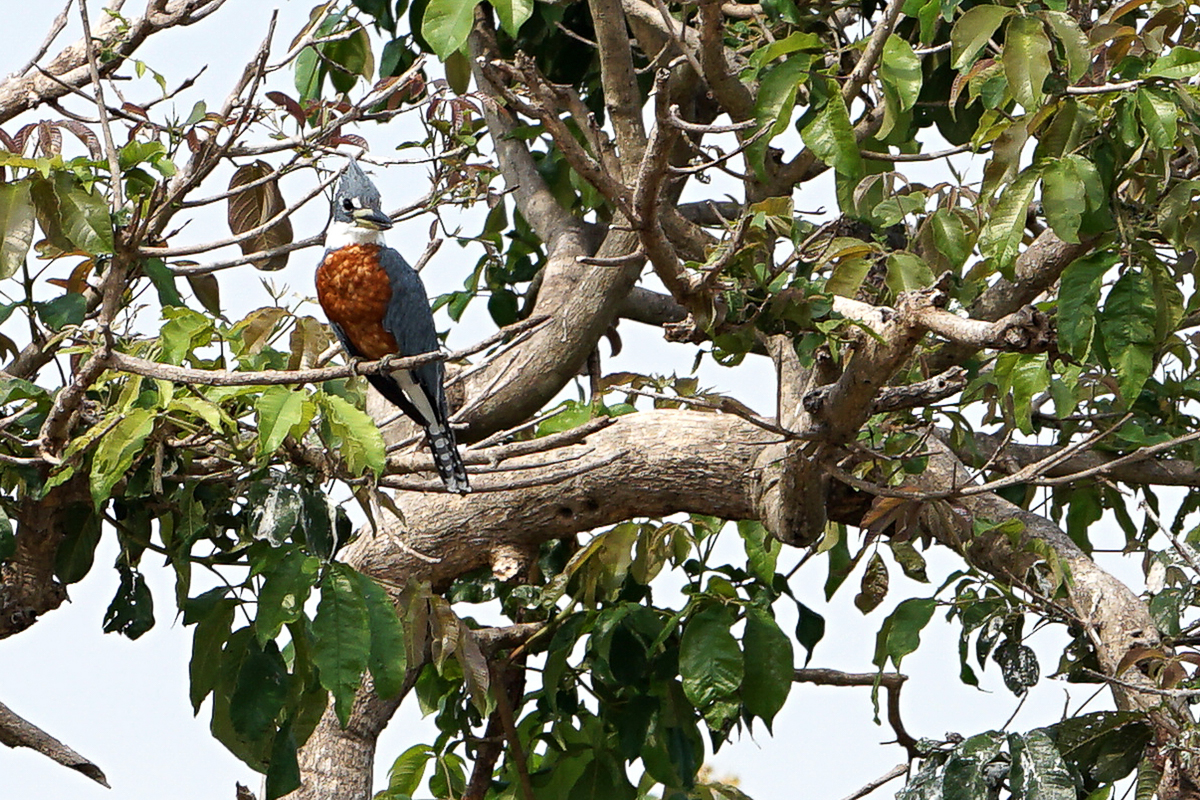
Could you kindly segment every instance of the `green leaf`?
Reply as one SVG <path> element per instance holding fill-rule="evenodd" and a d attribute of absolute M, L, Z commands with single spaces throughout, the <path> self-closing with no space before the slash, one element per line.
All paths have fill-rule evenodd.
<path fill-rule="evenodd" d="M 473 23 L 474 9 L 480 0 L 429 0 L 421 24 L 421 33 L 439 59 L 444 61 L 454 52 L 460 49 L 465 44 Z"/>
<path fill-rule="evenodd" d="M 769 731 L 775 716 L 785 703 L 791 687 L 794 674 L 794 654 L 790 638 L 782 632 L 774 618 L 761 608 L 751 607 L 747 609 L 743 640 L 745 669 L 742 690 L 742 701 L 747 714 L 761 718 Z"/>
<path fill-rule="evenodd" d="M 1104 347 L 1126 406 L 1132 405 L 1152 371 L 1155 346 L 1155 329 L 1157 318 L 1157 308 L 1151 280 L 1142 271 L 1128 270 L 1118 280 L 1106 299 L 1099 324 Z"/>
<path fill-rule="evenodd" d="M 765 179 L 765 157 L 770 140 L 787 130 L 795 105 L 798 88 L 807 80 L 812 57 L 799 54 L 771 67 L 761 76 L 754 112 L 759 129 L 769 127 L 770 131 L 756 139 L 747 149 L 747 158 L 760 180 Z"/>
<path fill-rule="evenodd" d="M 921 64 L 912 47 L 905 39 L 893 34 L 886 39 L 879 67 L 879 76 L 884 85 L 890 88 L 898 99 L 900 111 L 908 111 L 913 108 L 920 93 L 923 81 Z"/>
<path fill-rule="evenodd" d="M 278 450 L 286 437 L 290 434 L 297 438 L 301 437 L 308 428 L 315 410 L 311 403 L 306 403 L 307 398 L 303 390 L 282 385 L 267 387 L 256 401 L 255 407 L 257 414 L 258 444 L 257 453 L 260 459 L 274 455 Z"/>
<path fill-rule="evenodd" d="M 516 38 L 522 26 L 532 15 L 534 5 L 533 0 L 489 0 L 500 21 L 502 29 L 512 37 Z"/>
<path fill-rule="evenodd" d="M 981 230 L 978 245 L 982 255 L 992 260 L 995 267 L 1003 272 L 1010 270 L 1019 250 L 1025 225 L 1027 209 L 1033 200 L 1039 176 L 1039 170 L 1031 167 L 1020 174 L 1004 192 L 997 203 L 995 209 Z"/>
<path fill-rule="evenodd" d="M 255 623 L 255 634 L 260 644 L 264 644 L 278 636 L 283 625 L 300 620 L 304 615 L 304 606 L 315 583 L 321 560 L 297 550 L 291 550 L 265 574 L 265 580 L 259 593 Z"/>
<path fill-rule="evenodd" d="M 333 69 L 329 70 L 330 80 L 336 90 L 343 93 L 348 92 L 356 85 L 359 75 L 370 83 L 374 74 L 374 59 L 368 33 L 361 24 L 354 22 L 352 26 L 352 32 L 346 37 L 324 45 L 323 53 L 332 63 L 341 66 L 343 70 Z"/>
<path fill-rule="evenodd" d="M 567 800 L 633 800 L 639 795 L 636 789 L 629 781 L 624 770 L 608 754 L 601 751 L 594 756 L 584 769 L 567 795 Z"/>
<path fill-rule="evenodd" d="M 1019 16 L 1012 19 L 1006 27 L 1004 49 L 1001 57 L 1010 89 L 1015 99 L 1027 110 L 1037 109 L 1043 96 L 1043 85 L 1051 70 L 1050 55 L 1051 46 L 1042 22 L 1034 17 Z"/>
<path fill-rule="evenodd" d="M 1103 250 L 1091 253 L 1071 263 L 1064 271 L 1062 275 L 1056 312 L 1056 321 L 1060 347 L 1075 359 L 1082 362 L 1090 352 L 1100 297 L 1103 276 L 1121 260 L 1113 251 Z"/>
<path fill-rule="evenodd" d="M 685 695 L 692 704 L 702 710 L 719 701 L 734 697 L 743 681 L 744 669 L 742 653 L 730 629 L 733 623 L 730 613 L 723 606 L 711 606 L 693 616 L 686 624 L 680 645 L 679 668 Z"/>
<path fill-rule="evenodd" d="M 339 453 L 352 473 L 360 474 L 369 469 L 378 476 L 384 470 L 386 453 L 382 435 L 371 417 L 341 397 L 325 392 L 317 394 L 322 410 L 322 434 L 327 446 Z"/>
<path fill-rule="evenodd" d="M 1085 791 L 1094 791 L 1103 785 L 1122 780 L 1136 768 L 1152 735 L 1152 729 L 1141 712 L 1102 711 L 1095 712 L 1064 720 L 1043 729 L 1053 742 L 1068 767 L 1083 778 Z"/>
<path fill-rule="evenodd" d="M 39 318 L 52 330 L 58 331 L 70 325 L 80 325 L 85 318 L 87 305 L 86 300 L 82 294 L 68 293 L 48 301 L 36 303 Z"/>
<path fill-rule="evenodd" d="M 272 744 L 270 760 L 265 779 L 265 792 L 266 800 L 277 800 L 301 787 L 301 777 L 297 754 L 297 740 L 293 730 L 292 720 L 288 719 L 277 730 Z"/>
<path fill-rule="evenodd" d="M 824 587 L 825 600 L 830 600 L 837 590 L 850 574 L 857 562 L 850 556 L 847 532 L 845 526 L 839 523 L 827 526 L 825 535 L 821 542 L 818 552 L 828 552 L 829 569 L 828 574 Z"/>
<path fill-rule="evenodd" d="M 1082 218 L 1087 209 L 1084 184 L 1075 160 L 1068 158 L 1051 162 L 1042 173 L 1042 199 L 1047 221 L 1056 234 L 1065 242 L 1079 243 L 1078 233 Z"/>
<path fill-rule="evenodd" d="M 1050 387 L 1050 376 L 1048 370 L 1048 355 L 1044 353 L 1039 354 L 1001 353 L 997 358 L 995 369 L 998 390 L 1001 397 L 1011 398 L 1016 424 L 1023 433 L 1032 434 L 1033 429 L 1031 417 L 1033 399 Z"/>
<path fill-rule="evenodd" d="M 211 342 L 214 329 L 212 320 L 197 312 L 184 307 L 175 306 L 163 308 L 163 315 L 167 320 L 160 330 L 160 339 L 162 343 L 161 357 L 166 363 L 182 364 L 186 357 L 192 356 L 195 348 L 207 346 Z"/>
<path fill-rule="evenodd" d="M 1078 81 L 1086 72 L 1091 62 L 1091 46 L 1086 36 L 1075 19 L 1062 11 L 1043 10 L 1036 13 L 1039 17 L 1049 24 L 1054 36 L 1062 45 L 1067 61 L 1067 80 L 1072 83 Z"/>
<path fill-rule="evenodd" d="M 877 636 L 876 647 L 873 663 L 881 669 L 889 658 L 898 669 L 903 658 L 916 650 L 920 643 L 920 632 L 928 624 L 936 607 L 936 601 L 931 598 L 911 598 L 902 602 L 886 619 Z"/>
<path fill-rule="evenodd" d="M 1159 77 L 1171 80 L 1187 80 L 1200 75 L 1200 52 L 1192 48 L 1177 45 L 1171 47 L 1169 51 L 1157 59 L 1151 67 L 1142 74 L 1146 77 Z"/>
<path fill-rule="evenodd" d="M 303 49 L 296 57 L 294 82 L 299 96 L 300 104 L 320 98 L 322 85 L 327 70 L 315 47 L 310 46 Z"/>
<path fill-rule="evenodd" d="M 932 271 L 928 264 L 920 257 L 905 251 L 895 251 L 888 256 L 885 282 L 894 295 L 926 288 L 932 285 L 935 279 Z"/>
<path fill-rule="evenodd" d="M 1029 800 L 1075 800 L 1076 796 L 1074 782 L 1055 746 L 1045 732 L 1039 729 L 1023 735 L 1014 733 L 1009 735 L 1009 745 L 1012 761 L 1009 776 L 1009 781 L 1013 796 Z"/>
<path fill-rule="evenodd" d="M 88 574 L 94 562 L 95 551 L 101 536 L 100 516 L 85 504 L 74 504 L 65 511 L 62 527 L 66 532 L 55 553 L 55 576 L 64 584 L 76 583 Z"/>
<path fill-rule="evenodd" d="M 142 261 L 142 269 L 155 287 L 158 295 L 160 304 L 164 306 L 181 306 L 185 305 L 175 285 L 175 275 L 160 258 L 148 258 Z"/>
<path fill-rule="evenodd" d="M 833 167 L 839 175 L 848 177 L 854 185 L 862 175 L 863 169 L 859 146 L 847 109 L 840 92 L 833 92 L 824 108 L 819 112 L 813 122 L 802 131 L 801 136 L 804 142 L 820 160 Z"/>
<path fill-rule="evenodd" d="M 988 731 L 969 738 L 956 747 L 950 757 L 946 762 L 943 782 L 944 800 L 976 800 L 989 797 L 989 782 L 984 773 L 985 768 L 996 760 L 1005 741 L 1004 734 L 994 731 Z"/>
<path fill-rule="evenodd" d="M 389 780 L 386 792 L 389 797 L 414 796 L 419 789 L 424 776 L 426 766 L 435 754 L 433 748 L 425 744 L 418 744 L 410 747 L 396 758 L 389 770 Z"/>
<path fill-rule="evenodd" d="M 103 625 L 103 632 L 119 632 L 134 641 L 154 626 L 153 604 L 152 596 L 141 573 L 124 564 L 118 564 L 120 582 L 115 596 L 105 614 Z"/>
<path fill-rule="evenodd" d="M 368 663 L 377 695 L 382 699 L 389 699 L 397 695 L 403 686 L 407 669 L 407 660 L 405 634 L 403 626 L 390 597 L 375 581 L 365 574 L 358 573 L 359 587 L 365 600 L 370 630 L 370 653 Z"/>
<path fill-rule="evenodd" d="M 1017 12 L 1014 8 L 992 5 L 978 5 L 965 12 L 954 24 L 951 34 L 952 67 L 956 70 L 962 70 L 974 63 L 979 52 L 988 42 L 1005 19 Z"/>
<path fill-rule="evenodd" d="M 593 415 L 591 406 L 573 401 L 565 401 L 559 412 L 544 420 L 538 425 L 536 430 L 539 437 L 572 429 L 584 424 L 592 419 Z"/>
<path fill-rule="evenodd" d="M 1160 149 L 1170 149 L 1174 147 L 1178 126 L 1178 118 L 1179 106 L 1163 90 L 1151 87 L 1142 87 L 1137 90 L 1137 106 L 1142 125 L 1152 144 Z"/>
<path fill-rule="evenodd" d="M 228 639 L 237 603 L 233 598 L 221 597 L 207 614 L 200 618 L 193 634 L 192 656 L 189 666 L 190 681 L 189 696 L 194 712 L 198 713 L 201 704 L 215 686 L 221 661 L 222 647 Z"/>
<path fill-rule="evenodd" d="M 816 33 L 796 31 L 786 37 L 757 48 L 749 57 L 751 66 L 755 69 L 760 69 L 781 56 L 804 50 L 820 51 L 824 45 Z"/>
<path fill-rule="evenodd" d="M 33 206 L 29 181 L 21 181 L 14 183 L 0 185 L 0 281 L 10 277 L 20 268 L 26 257 L 33 239 L 35 211 Z"/>
<path fill-rule="evenodd" d="M 58 198 L 60 218 L 63 232 L 77 248 L 91 254 L 109 254 L 113 252 L 114 242 L 112 223 L 108 207 L 104 200 L 95 190 L 85 191 L 77 178 L 63 171 L 55 176 L 55 192 Z"/>
<path fill-rule="evenodd" d="M 153 409 L 136 408 L 130 410 L 99 442 L 92 460 L 90 476 L 90 491 L 95 506 L 98 510 L 110 496 L 113 488 L 128 472 L 152 430 L 158 415 Z"/>
<path fill-rule="evenodd" d="M 961 218 L 956 214 L 946 209 L 937 209 L 930 218 L 930 224 L 936 249 L 946 258 L 955 269 L 961 269 L 970 255 L 973 244 Z"/>
<path fill-rule="evenodd" d="M 763 584 L 770 585 L 774 579 L 778 557 L 782 547 L 781 543 L 769 533 L 761 523 L 755 520 L 742 520 L 737 523 L 737 530 L 743 541 L 747 557 L 749 571 Z"/>
<path fill-rule="evenodd" d="M 320 583 L 321 597 L 312 626 L 314 642 L 313 659 L 318 668 L 321 683 L 333 696 L 336 713 L 343 727 L 347 724 L 353 701 L 363 673 L 367 669 L 370 652 L 370 636 L 369 619 L 365 601 L 359 591 L 358 580 L 353 569 L 343 564 L 331 563 Z"/>
<path fill-rule="evenodd" d="M 229 715 L 233 730 L 247 740 L 264 740 L 274 734 L 277 720 L 287 700 L 290 678 L 286 665 L 275 641 L 268 641 L 264 647 L 252 638 L 247 643 L 245 657 L 241 660 L 230 699 Z"/>
<path fill-rule="evenodd" d="M 815 647 L 824 636 L 826 626 L 824 617 L 797 600 L 798 619 L 796 629 L 797 642 L 807 651 L 805 665 L 811 660 Z"/>

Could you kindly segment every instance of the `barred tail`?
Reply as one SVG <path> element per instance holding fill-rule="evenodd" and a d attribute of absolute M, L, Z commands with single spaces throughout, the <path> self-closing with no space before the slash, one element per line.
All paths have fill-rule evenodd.
<path fill-rule="evenodd" d="M 435 466 L 448 491 L 460 494 L 471 492 L 465 467 L 455 443 L 452 430 L 437 423 L 426 426 L 426 434 L 432 453 Z"/>

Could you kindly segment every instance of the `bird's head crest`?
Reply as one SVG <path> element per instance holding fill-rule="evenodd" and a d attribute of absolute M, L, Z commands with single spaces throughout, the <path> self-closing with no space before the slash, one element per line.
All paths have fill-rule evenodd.
<path fill-rule="evenodd" d="M 333 221 L 374 230 L 385 230 L 392 226 L 391 220 L 381 211 L 381 197 L 379 191 L 355 160 L 351 160 L 347 168 L 338 183 L 333 202 Z"/>

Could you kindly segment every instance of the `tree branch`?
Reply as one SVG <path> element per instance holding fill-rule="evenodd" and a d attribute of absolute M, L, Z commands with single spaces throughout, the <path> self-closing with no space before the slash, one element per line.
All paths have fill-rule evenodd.
<path fill-rule="evenodd" d="M 102 770 L 94 764 L 57 739 L 11 711 L 5 704 L 0 703 L 0 743 L 12 748 L 28 747 L 71 769 L 78 771 L 106 788 L 111 788 Z"/>

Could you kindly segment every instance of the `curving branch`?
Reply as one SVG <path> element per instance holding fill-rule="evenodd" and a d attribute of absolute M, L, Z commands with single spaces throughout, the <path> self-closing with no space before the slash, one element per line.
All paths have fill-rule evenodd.
<path fill-rule="evenodd" d="M 44 69 L 53 77 L 44 76 L 38 70 L 35 58 L 17 79 L 0 82 L 0 124 L 38 106 L 68 94 L 72 88 L 78 88 L 93 82 L 88 61 L 88 39 L 83 37 L 61 50 Z M 226 0 L 165 0 L 165 2 L 150 3 L 142 16 L 126 20 L 116 16 L 108 17 L 93 33 L 95 38 L 106 43 L 106 50 L 113 56 L 98 67 L 99 76 L 104 77 L 111 75 L 152 35 L 172 27 L 191 25 L 219 9 Z"/>
<path fill-rule="evenodd" d="M 1162 704 L 1162 697 L 1136 687 L 1157 688 L 1151 678 L 1126 663 L 1126 656 L 1138 648 L 1163 646 L 1162 639 L 1145 603 L 1122 582 L 1098 566 L 1058 526 L 989 492 L 960 498 L 954 504 L 974 518 L 994 521 L 1020 519 L 1025 529 L 1017 538 L 995 530 L 960 539 L 957 526 L 947 525 L 930 505 L 920 512 L 924 527 L 936 540 L 961 554 L 969 563 L 1015 587 L 1029 586 L 1032 571 L 1042 558 L 1028 543 L 1038 539 L 1069 571 L 1070 579 L 1065 582 L 1066 607 L 1090 638 L 1105 674 L 1126 682 L 1112 687 L 1118 708 L 1146 711 L 1164 731 L 1178 730 L 1190 720 L 1185 703 Z M 973 482 L 971 472 L 938 439 L 931 440 L 928 468 L 909 482 L 910 486 L 926 490 L 964 487 Z"/>

